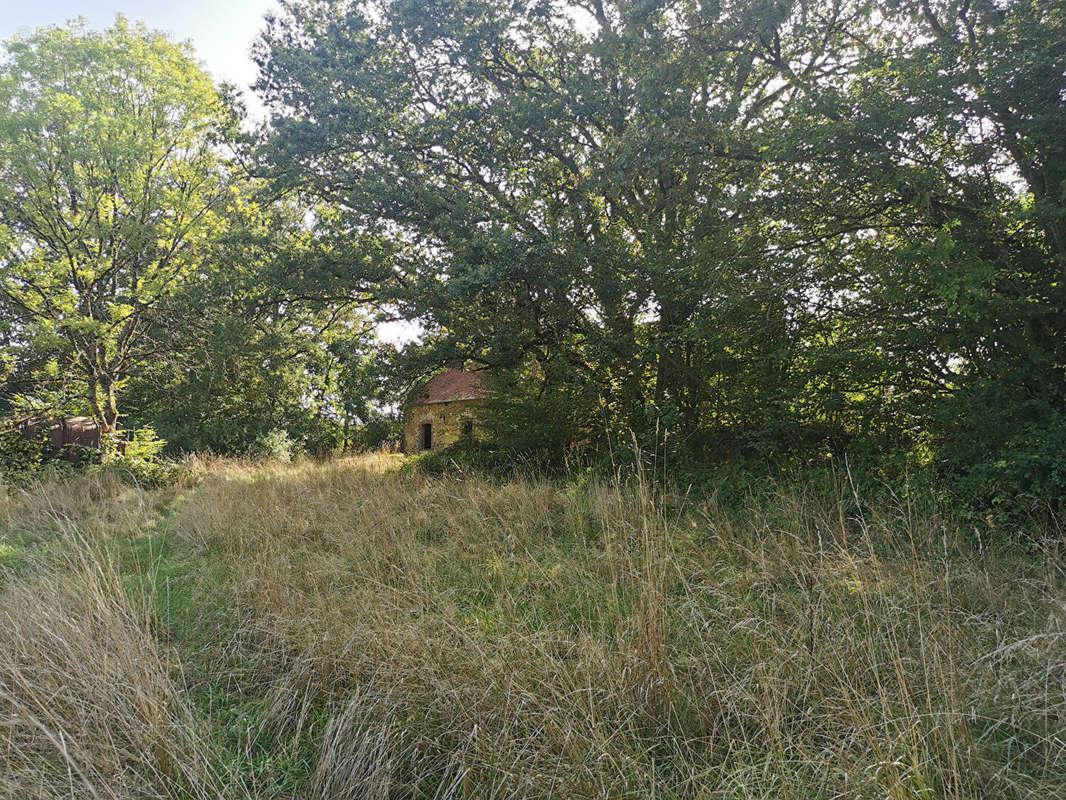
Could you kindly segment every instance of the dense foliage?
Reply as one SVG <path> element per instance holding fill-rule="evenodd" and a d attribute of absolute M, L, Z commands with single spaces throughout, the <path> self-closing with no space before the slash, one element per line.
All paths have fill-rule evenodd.
<path fill-rule="evenodd" d="M 496 448 L 554 468 L 639 450 L 682 466 L 747 461 L 809 464 L 845 456 L 891 479 L 919 469 L 981 504 L 1015 509 L 1066 495 L 1060 455 L 1066 422 L 1066 14 L 1055 0 L 936 0 L 793 2 L 407 0 L 290 0 L 268 22 L 255 50 L 269 122 L 253 136 L 241 133 L 239 104 L 211 84 L 182 48 L 121 20 L 111 31 L 47 30 L 9 43 L 0 81 L 0 218 L 3 411 L 93 412 L 105 427 L 151 425 L 176 449 L 255 453 L 275 438 L 312 453 L 395 440 L 402 398 L 417 380 L 456 359 L 487 368 L 492 397 L 483 420 Z M 373 322 L 396 318 L 419 324 L 423 336 L 398 352 L 375 341 Z"/>
<path fill-rule="evenodd" d="M 385 416 L 344 376 L 364 369 L 374 345 L 353 291 L 326 278 L 336 259 L 365 257 L 351 241 L 336 247 L 311 237 L 306 219 L 314 209 L 276 198 L 242 158 L 239 106 L 225 89 L 214 86 L 187 48 L 120 18 L 114 27 L 98 34 L 78 24 L 66 29 L 45 29 L 9 44 L 0 71 L 0 412 L 16 418 L 92 414 L 105 432 L 146 426 L 161 433 L 172 451 L 254 452 L 258 442 L 278 430 L 312 452 L 340 446 L 349 430 L 374 422 L 382 439 L 392 435 Z"/>
<path fill-rule="evenodd" d="M 1054 495 L 1062 488 L 1047 439 L 1062 426 L 1066 325 L 1063 276 L 1066 269 L 1066 16 L 1055 2 L 820 3 L 549 2 L 336 3 L 289 3 L 262 37 L 260 91 L 275 113 L 266 151 L 281 180 L 338 207 L 348 230 L 387 232 L 398 249 L 380 286 L 394 303 L 427 325 L 427 355 L 455 352 L 512 375 L 508 417 L 519 435 L 567 451 L 629 439 L 695 460 L 846 451 L 902 456 L 898 468 L 930 461 L 1001 499 L 1034 489 Z"/>
<path fill-rule="evenodd" d="M 119 420 L 118 392 L 131 371 L 168 344 L 147 334 L 147 323 L 155 308 L 187 280 L 204 242 L 223 225 L 222 209 L 227 200 L 227 184 L 215 144 L 228 118 L 216 88 L 186 50 L 121 20 L 104 34 L 54 28 L 8 44 L 8 61 L 0 81 L 0 291 L 18 322 L 17 337 L 48 358 L 49 370 L 38 378 L 38 385 L 67 394 L 72 380 L 105 430 L 115 430 Z"/>

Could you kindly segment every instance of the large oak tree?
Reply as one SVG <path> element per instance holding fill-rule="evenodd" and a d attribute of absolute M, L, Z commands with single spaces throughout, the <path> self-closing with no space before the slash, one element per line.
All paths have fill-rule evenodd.
<path fill-rule="evenodd" d="M 380 230 L 399 252 L 386 290 L 404 312 L 423 321 L 439 354 L 470 356 L 532 376 L 541 397 L 560 388 L 566 423 L 582 431 L 655 432 L 661 424 L 691 443 L 717 430 L 733 441 L 761 438 L 772 446 L 880 436 L 875 448 L 906 449 L 922 438 L 954 436 L 959 418 L 975 424 L 992 409 L 1008 410 L 995 431 L 1013 437 L 1011 421 L 1050 425 L 1063 390 L 1062 239 L 1066 41 L 1061 4 L 1039 0 L 1004 4 L 973 0 L 762 2 L 479 0 L 361 2 L 288 2 L 262 40 L 260 90 L 275 116 L 267 151 L 280 179 L 337 206 L 347 231 Z M 995 460 L 1003 435 L 985 451 L 965 458 Z"/>

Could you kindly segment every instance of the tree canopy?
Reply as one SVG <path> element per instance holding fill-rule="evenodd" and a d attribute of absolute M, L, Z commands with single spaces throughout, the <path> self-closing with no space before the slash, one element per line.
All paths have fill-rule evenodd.
<path fill-rule="evenodd" d="M 169 347 L 165 332 L 149 336 L 152 314 L 190 277 L 203 253 L 202 244 L 225 226 L 225 207 L 232 199 L 219 146 L 231 118 L 216 87 L 187 50 L 156 34 L 120 19 L 112 29 L 98 33 L 77 27 L 45 30 L 7 44 L 0 82 L 0 289 L 17 320 L 17 337 L 51 358 L 51 383 L 63 394 L 75 393 L 85 398 L 107 431 L 116 428 L 119 419 L 118 392 L 123 382 L 149 359 Z"/>
<path fill-rule="evenodd" d="M 118 423 L 118 390 L 128 389 L 131 422 L 157 424 L 184 447 L 238 450 L 276 427 L 323 444 L 366 440 L 352 426 L 389 435 L 406 388 L 439 366 L 461 360 L 488 369 L 495 447 L 539 452 L 552 462 L 613 451 L 620 442 L 694 465 L 749 458 L 810 462 L 843 454 L 872 463 L 886 475 L 927 468 L 984 499 L 1055 494 L 1065 477 L 1056 454 L 1066 430 L 1066 13 L 1054 0 L 767 1 L 493 0 L 288 0 L 267 22 L 254 51 L 269 120 L 254 136 L 237 135 L 240 112 L 178 45 L 123 21 L 102 34 L 75 28 L 45 30 L 9 44 L 0 87 L 0 302 L 5 310 L 0 378 L 11 390 L 81 399 L 108 428 Z M 385 318 L 417 322 L 424 335 L 396 353 L 375 343 L 371 325 Z"/>
<path fill-rule="evenodd" d="M 532 417 L 568 427 L 568 447 L 632 431 L 651 440 L 667 434 L 688 454 L 713 459 L 741 447 L 763 452 L 867 444 L 900 452 L 968 450 L 962 460 L 993 463 L 1035 428 L 1061 426 L 1063 388 L 1063 259 L 1066 25 L 1059 3 L 923 2 L 536 2 L 335 3 L 294 2 L 268 24 L 259 49 L 260 92 L 274 113 L 265 153 L 278 181 L 336 206 L 347 230 L 385 232 L 398 248 L 388 276 L 377 281 L 392 302 L 428 327 L 427 352 L 464 356 L 520 377 L 521 392 L 565 409 L 565 420 L 531 410 Z"/>

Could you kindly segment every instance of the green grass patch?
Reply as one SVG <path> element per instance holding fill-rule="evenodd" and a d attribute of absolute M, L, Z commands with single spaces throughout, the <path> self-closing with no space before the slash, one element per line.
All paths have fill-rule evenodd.
<path fill-rule="evenodd" d="M 946 516 L 798 486 L 750 498 L 745 507 L 655 493 L 643 485 L 434 478 L 342 463 L 258 468 L 240 464 L 235 477 L 220 472 L 163 506 L 113 491 L 82 507 L 82 520 L 127 520 L 110 538 L 98 530 L 87 546 L 116 567 L 133 622 L 141 618 L 184 702 L 199 750 L 232 798 L 327 798 L 367 792 L 406 797 L 818 797 L 851 793 L 885 797 L 1051 796 L 1064 779 L 1066 723 L 1061 632 L 1054 622 L 1066 602 L 1063 566 L 1050 548 L 981 543 Z M 34 561 L 69 569 L 59 548 Z M 4 573 L 26 556 L 13 544 Z"/>

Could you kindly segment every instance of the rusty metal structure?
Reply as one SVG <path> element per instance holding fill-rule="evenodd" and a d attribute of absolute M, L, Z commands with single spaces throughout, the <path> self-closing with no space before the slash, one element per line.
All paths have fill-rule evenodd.
<path fill-rule="evenodd" d="M 62 417 L 51 419 L 32 418 L 23 420 L 18 423 L 18 428 L 24 438 L 31 439 L 41 435 L 42 430 L 47 432 L 50 449 L 48 455 L 70 461 L 79 461 L 85 456 L 86 452 L 99 450 L 101 443 L 101 430 L 99 424 L 91 417 Z"/>

